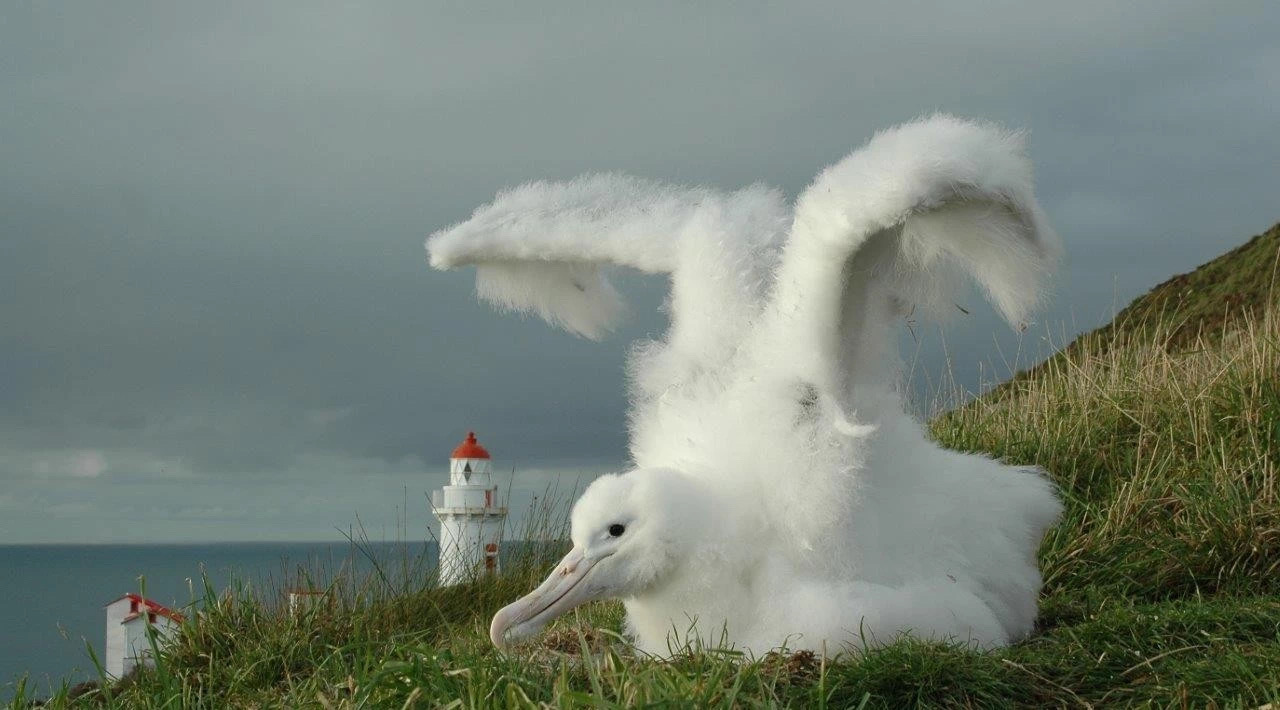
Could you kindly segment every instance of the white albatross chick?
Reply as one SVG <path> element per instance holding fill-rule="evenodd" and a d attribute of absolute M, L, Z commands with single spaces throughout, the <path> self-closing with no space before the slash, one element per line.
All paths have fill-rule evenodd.
<path fill-rule="evenodd" d="M 637 469 L 595 481 L 572 510 L 572 550 L 538 589 L 498 612 L 489 630 L 495 645 L 534 633 L 558 616 L 592 599 L 620 598 L 627 608 L 627 630 L 641 649 L 663 655 L 673 632 L 760 653 L 776 647 L 832 649 L 890 642 L 902 634 L 994 647 L 1020 639 L 1033 630 L 1041 580 L 1034 552 L 1062 509 L 1043 472 L 940 449 L 905 412 L 898 389 L 897 326 L 907 312 L 946 313 L 962 278 L 974 280 L 1011 325 L 1023 326 L 1059 254 L 1058 240 L 1037 203 L 1021 134 L 940 114 L 887 130 L 827 169 L 789 206 L 775 190 L 756 185 L 733 192 L 675 186 L 613 174 L 521 185 L 476 210 L 470 219 L 432 235 L 427 245 L 434 268 L 476 265 L 479 296 L 503 308 L 531 312 L 584 337 L 599 338 L 616 324 L 622 305 L 601 267 L 613 263 L 671 276 L 671 328 L 663 339 L 636 347 L 628 366 L 632 385 L 630 455 Z"/>
<path fill-rule="evenodd" d="M 791 554 L 767 526 L 768 512 L 744 496 L 718 496 L 693 477 L 661 468 L 599 477 L 576 502 L 571 518 L 572 549 L 539 588 L 497 612 L 489 634 L 496 646 L 533 635 L 551 621 L 582 604 L 599 599 L 623 599 L 627 614 L 627 631 L 639 649 L 658 656 L 695 639 L 708 648 L 723 642 L 723 632 L 736 647 L 758 654 L 777 647 L 832 652 L 890 643 L 902 634 L 992 649 L 1026 636 L 1033 627 L 1040 578 L 1034 559 L 1035 544 L 1060 511 L 1047 483 L 1033 471 L 1008 473 L 986 458 L 937 451 L 954 457 L 949 470 L 965 472 L 945 483 L 893 480 L 884 489 L 869 490 L 852 515 L 866 515 L 848 530 L 865 533 L 844 553 L 860 565 L 826 564 L 821 556 Z M 1006 486 L 1008 515 L 997 506 L 969 508 L 972 519 L 951 511 L 979 497 L 964 489 L 975 485 Z M 915 511 L 895 503 L 905 488 L 918 493 Z"/>

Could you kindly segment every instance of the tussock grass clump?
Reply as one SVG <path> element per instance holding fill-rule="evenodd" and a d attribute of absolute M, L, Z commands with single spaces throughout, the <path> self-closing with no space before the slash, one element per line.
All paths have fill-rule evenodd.
<path fill-rule="evenodd" d="M 1007 384 L 996 397 L 979 398 L 934 420 L 932 429 L 939 441 L 956 449 L 986 452 L 1011 463 L 1039 465 L 1052 473 L 1068 503 L 1064 520 L 1050 535 L 1041 551 L 1047 592 L 1053 604 L 1100 594 L 1149 601 L 1220 594 L 1280 594 L 1280 323 L 1280 311 L 1269 309 L 1260 319 L 1246 318 L 1230 324 L 1229 334 L 1211 346 L 1200 340 L 1184 351 L 1163 347 L 1164 330 L 1116 332 L 1109 341 L 1091 340 L 1070 358 L 1053 361 L 1032 376 Z"/>
<path fill-rule="evenodd" d="M 539 639 L 502 654 L 485 638 L 488 619 L 497 608 L 533 587 L 563 550 L 564 519 L 542 515 L 540 530 L 520 534 L 538 540 L 504 561 L 504 575 L 442 589 L 419 577 L 333 586 L 325 599 L 293 617 L 272 597 L 243 588 L 220 594 L 208 589 L 176 640 L 161 653 L 158 665 L 119 685 L 59 692 L 47 702 L 53 707 L 395 707 L 1100 707 L 1125 706 L 1255 708 L 1280 699 L 1280 312 L 1275 306 L 1223 325 L 1224 332 L 1182 348 L 1166 347 L 1160 327 L 1116 331 L 933 420 L 933 433 L 944 445 L 1044 467 L 1062 488 L 1067 512 L 1040 549 L 1046 582 L 1039 633 L 1019 645 L 991 653 L 908 639 L 862 654 L 796 654 L 783 649 L 756 660 L 727 649 L 684 647 L 666 661 L 641 656 L 624 642 L 618 603 L 593 604 L 561 620 Z M 30 703 L 23 688 L 13 706 Z"/>

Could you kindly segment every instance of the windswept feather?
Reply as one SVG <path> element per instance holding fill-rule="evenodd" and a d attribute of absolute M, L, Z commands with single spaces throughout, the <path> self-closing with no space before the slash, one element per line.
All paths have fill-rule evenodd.
<path fill-rule="evenodd" d="M 647 273 L 672 273 L 676 301 L 673 328 L 679 332 L 683 320 L 696 321 L 687 334 L 673 333 L 673 339 L 702 340 L 706 332 L 719 333 L 726 322 L 735 326 L 733 303 L 758 302 L 772 258 L 760 253 L 773 250 L 789 215 L 777 192 L 756 185 L 731 194 L 707 188 L 688 188 L 617 174 L 598 174 L 563 182 L 536 181 L 499 193 L 493 202 L 477 209 L 469 220 L 434 233 L 427 242 L 431 265 L 439 269 L 476 264 L 478 295 L 501 308 L 534 313 L 551 323 L 588 338 L 598 339 L 616 326 L 624 306 L 601 267 L 609 264 L 632 267 Z"/>
<path fill-rule="evenodd" d="M 1035 198 L 1030 163 L 1025 154 L 1023 136 L 991 125 L 939 115 L 882 132 L 858 150 L 823 171 L 799 197 L 778 280 L 773 322 L 763 338 L 796 349 L 795 376 L 837 394 L 857 384 L 891 380 L 882 366 L 895 364 L 893 319 L 912 307 L 942 315 L 959 285 L 949 272 L 954 267 L 974 278 L 1006 319 L 1019 327 L 1037 301 L 1061 249 Z"/>

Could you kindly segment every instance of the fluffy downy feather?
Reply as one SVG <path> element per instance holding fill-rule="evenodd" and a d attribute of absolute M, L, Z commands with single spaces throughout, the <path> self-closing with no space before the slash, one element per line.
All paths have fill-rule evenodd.
<path fill-rule="evenodd" d="M 622 304 L 599 268 L 608 263 L 672 274 L 671 330 L 663 340 L 637 348 L 628 366 L 632 380 L 631 454 L 637 470 L 593 484 L 574 508 L 574 553 L 543 587 L 494 617 L 495 637 L 533 631 L 568 604 L 607 595 L 626 598 L 630 629 L 641 647 L 661 652 L 672 629 L 688 629 L 710 641 L 726 628 L 731 642 L 760 652 L 783 642 L 808 648 L 891 639 L 901 631 L 999 646 L 1031 631 L 1040 581 L 1033 552 L 1060 505 L 1041 474 L 938 448 L 905 412 L 896 387 L 895 324 L 911 308 L 943 311 L 962 274 L 976 281 L 1007 320 L 1018 326 L 1037 301 L 1060 248 L 1035 199 L 1022 136 L 980 123 L 936 115 L 880 133 L 859 150 L 825 169 L 789 208 L 775 191 L 757 185 L 732 193 L 667 185 L 618 175 L 595 175 L 560 183 L 536 182 L 500 194 L 467 221 L 436 233 L 427 241 L 433 267 L 475 264 L 480 296 L 502 307 L 531 312 L 582 336 L 599 337 L 616 323 Z M 554 591 L 555 605 L 533 609 Z"/>

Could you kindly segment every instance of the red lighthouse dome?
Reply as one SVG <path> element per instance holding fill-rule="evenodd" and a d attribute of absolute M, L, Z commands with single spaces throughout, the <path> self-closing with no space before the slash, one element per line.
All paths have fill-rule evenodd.
<path fill-rule="evenodd" d="M 466 439 L 452 451 L 451 459 L 491 459 L 490 455 L 485 448 L 479 445 L 474 432 L 468 432 Z"/>

